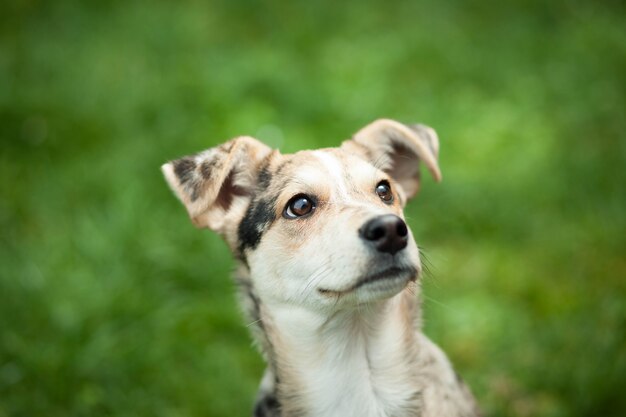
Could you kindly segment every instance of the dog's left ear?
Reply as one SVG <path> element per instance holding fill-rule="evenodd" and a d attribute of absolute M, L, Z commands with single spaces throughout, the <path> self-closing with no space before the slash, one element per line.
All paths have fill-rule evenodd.
<path fill-rule="evenodd" d="M 176 195 L 184 204 L 193 223 L 198 227 L 206 227 L 221 234 L 230 242 L 232 238 L 232 227 L 242 216 L 255 191 L 258 182 L 259 168 L 262 162 L 272 153 L 272 149 L 252 137 L 243 136 L 231 140 L 220 146 L 206 150 L 198 154 L 185 157 L 163 164 L 162 170 L 169 185 Z"/>
<path fill-rule="evenodd" d="M 360 156 L 378 168 L 386 172 L 396 181 L 400 184 L 407 198 L 413 197 L 419 191 L 420 181 L 419 161 L 423 162 L 431 173 L 435 181 L 439 182 L 442 178 L 438 163 L 439 142 L 438 137 L 433 129 L 422 124 L 408 125 L 389 119 L 379 119 L 359 130 L 353 137 L 342 144 L 342 149 Z"/>

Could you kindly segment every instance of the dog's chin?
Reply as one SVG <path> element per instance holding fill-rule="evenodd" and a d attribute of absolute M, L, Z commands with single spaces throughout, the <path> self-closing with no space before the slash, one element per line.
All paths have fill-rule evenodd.
<path fill-rule="evenodd" d="M 393 266 L 383 269 L 369 272 L 357 279 L 355 283 L 349 287 L 344 289 L 333 289 L 319 288 L 318 291 L 321 295 L 336 298 L 348 298 L 359 303 L 384 299 L 392 297 L 401 291 L 407 286 L 409 282 L 416 280 L 418 273 L 418 269 L 412 266 Z"/>

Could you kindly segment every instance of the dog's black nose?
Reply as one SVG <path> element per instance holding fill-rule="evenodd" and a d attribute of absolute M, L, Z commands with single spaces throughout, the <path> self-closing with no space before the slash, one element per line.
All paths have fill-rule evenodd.
<path fill-rule="evenodd" d="M 392 214 L 388 214 L 373 218 L 364 224 L 359 230 L 359 235 L 365 240 L 371 243 L 378 251 L 393 254 L 403 249 L 407 246 L 408 238 L 408 230 L 405 222 L 397 216 Z"/>

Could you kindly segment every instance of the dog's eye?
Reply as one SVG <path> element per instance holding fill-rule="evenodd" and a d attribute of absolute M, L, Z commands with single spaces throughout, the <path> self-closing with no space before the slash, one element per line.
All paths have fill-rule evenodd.
<path fill-rule="evenodd" d="M 315 208 L 315 203 L 313 199 L 308 196 L 303 194 L 300 194 L 293 197 L 287 204 L 283 213 L 284 218 L 293 219 L 304 216 L 311 213 Z"/>
<path fill-rule="evenodd" d="M 391 187 L 387 181 L 381 181 L 376 187 L 375 192 L 376 190 L 376 193 L 385 203 L 390 204 L 393 202 L 393 195 L 391 191 Z"/>

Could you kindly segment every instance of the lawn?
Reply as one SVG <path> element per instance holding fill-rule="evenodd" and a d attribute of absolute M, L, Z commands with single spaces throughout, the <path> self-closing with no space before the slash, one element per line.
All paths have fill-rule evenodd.
<path fill-rule="evenodd" d="M 285 152 L 335 145 L 372 120 L 383 117 L 432 125 L 440 134 L 443 183 L 426 180 L 422 192 L 405 213 L 429 264 L 423 285 L 426 331 L 447 353 L 475 392 L 486 416 L 626 416 L 626 24 L 626 9 L 621 2 L 510 1 L 286 2 L 225 1 L 131 2 L 28 1 L 6 0 L 0 10 L 0 417 L 63 416 L 248 416 L 263 367 L 238 308 L 229 274 L 234 265 L 225 244 L 213 232 L 196 230 L 164 182 L 159 167 L 165 161 L 210 147 L 240 134 L 252 135 Z"/>

